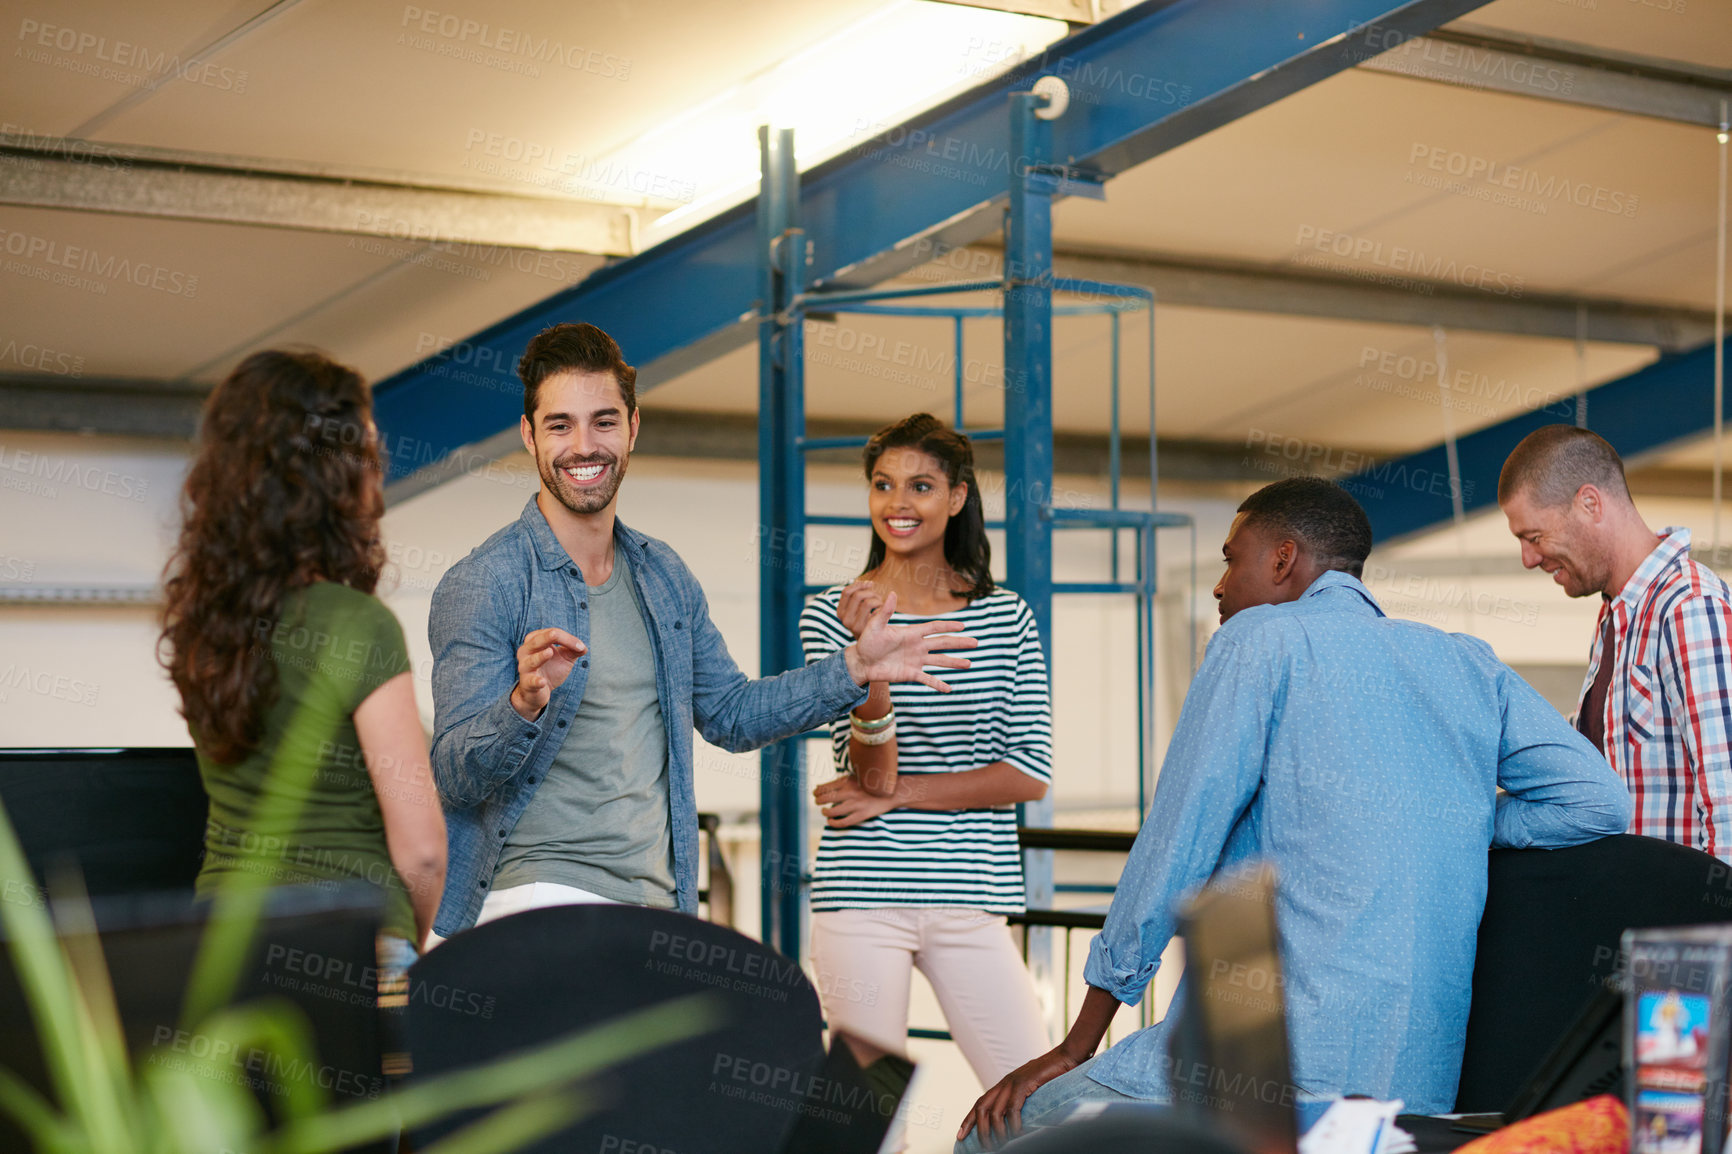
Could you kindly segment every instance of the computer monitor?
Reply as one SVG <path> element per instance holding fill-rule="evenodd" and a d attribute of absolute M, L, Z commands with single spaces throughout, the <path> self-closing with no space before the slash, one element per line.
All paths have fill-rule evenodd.
<path fill-rule="evenodd" d="M 1520 1088 L 1508 1107 L 1500 1113 L 1467 1115 L 1456 1120 L 1456 1129 L 1477 1133 L 1489 1132 L 1507 1124 L 1607 1093 L 1623 1098 L 1627 1074 L 1622 1045 L 1624 995 L 1617 989 L 1601 987 Z"/>
<path fill-rule="evenodd" d="M 1292 1080 L 1285 1011 L 1284 988 L 1275 914 L 1276 881 L 1273 866 L 1265 864 L 1223 873 L 1205 887 L 1187 907 L 1182 922 L 1186 953 L 1186 997 L 1172 1042 L 1174 1105 L 1183 1114 L 1212 1122 L 1254 1154 L 1292 1154 L 1297 1148 L 1296 1088 Z"/>
<path fill-rule="evenodd" d="M 208 804 L 192 747 L 155 748 L 0 748 L 0 798 L 39 887 L 59 866 L 76 865 L 86 891 L 93 896 L 191 889 L 200 867 Z"/>
<path fill-rule="evenodd" d="M 894 1143 L 893 1126 L 915 1070 L 915 1064 L 902 1055 L 885 1050 L 864 1039 L 833 1030 L 827 1057 L 808 1090 L 805 1106 L 782 1150 L 782 1154 L 879 1154 Z"/>

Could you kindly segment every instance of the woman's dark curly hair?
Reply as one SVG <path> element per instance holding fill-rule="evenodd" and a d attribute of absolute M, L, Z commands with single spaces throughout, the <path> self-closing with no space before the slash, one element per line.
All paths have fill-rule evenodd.
<path fill-rule="evenodd" d="M 165 571 L 165 606 L 158 652 L 182 698 L 182 713 L 197 743 L 220 765 L 242 760 L 258 745 L 277 685 L 270 641 L 286 594 L 324 579 L 372 593 L 385 559 L 378 525 L 383 512 L 381 460 L 367 385 L 357 372 L 318 353 L 271 350 L 252 354 L 212 391 L 203 409 L 199 451 L 183 487 L 181 537 Z"/>
<path fill-rule="evenodd" d="M 879 459 L 890 448 L 911 448 L 929 455 L 941 465 L 951 486 L 967 485 L 967 494 L 962 508 L 948 520 L 944 540 L 945 561 L 967 586 L 954 592 L 971 601 L 988 595 L 996 588 L 990 572 L 991 548 L 986 532 L 983 505 L 976 479 L 971 440 L 928 413 L 917 413 L 877 431 L 866 445 L 863 456 L 864 472 L 869 482 Z M 873 571 L 884 562 L 887 546 L 874 526 L 865 572 Z"/>

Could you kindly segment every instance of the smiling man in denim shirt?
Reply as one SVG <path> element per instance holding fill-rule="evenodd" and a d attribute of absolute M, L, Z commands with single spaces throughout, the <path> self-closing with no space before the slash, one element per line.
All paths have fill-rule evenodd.
<path fill-rule="evenodd" d="M 940 651 L 974 645 L 952 622 L 890 627 L 888 611 L 853 645 L 818 663 L 765 679 L 748 681 L 729 655 L 696 579 L 668 545 L 630 529 L 615 516 L 617 497 L 639 429 L 634 370 L 608 335 L 589 324 L 559 324 L 536 336 L 518 365 L 526 388 L 522 440 L 535 459 L 543 485 L 520 515 L 447 572 L 434 594 L 429 629 L 435 662 L 433 770 L 445 808 L 450 848 L 447 887 L 434 929 L 444 937 L 491 918 L 538 906 L 601 901 L 697 910 L 697 828 L 692 769 L 692 731 L 731 751 L 749 750 L 834 720 L 862 700 L 870 680 L 915 681 L 946 689 L 925 667 L 968 668 L 966 658 Z"/>
<path fill-rule="evenodd" d="M 1222 548 L 1227 568 L 1215 591 L 1223 622 L 1190 686 L 1146 816 L 1083 974 L 1089 988 L 1075 1023 L 1061 1045 L 1014 1071 L 979 1099 L 959 1133 L 958 1154 L 994 1145 L 1022 1127 L 1060 1124 L 1080 1101 L 1170 1102 L 1175 1091 L 1210 1094 L 1210 1082 L 1232 1072 L 1174 1065 L 1168 1045 L 1175 1014 L 1091 1058 L 1119 1006 L 1141 1001 L 1172 935 L 1180 902 L 1219 870 L 1262 858 L 1278 869 L 1277 918 L 1294 1086 L 1279 1089 L 1308 1126 L 1331 1098 L 1354 1093 L 1405 1101 L 1408 1111 L 1431 1114 L 1452 1108 L 1459 1075 L 1489 847 L 1559 848 L 1622 832 L 1631 818 L 1630 798 L 1604 760 L 1567 721 L 1477 639 L 1386 617 L 1358 576 L 1373 541 L 1365 513 L 1341 487 L 1318 478 L 1295 478 L 1264 487 L 1244 502 Z"/>

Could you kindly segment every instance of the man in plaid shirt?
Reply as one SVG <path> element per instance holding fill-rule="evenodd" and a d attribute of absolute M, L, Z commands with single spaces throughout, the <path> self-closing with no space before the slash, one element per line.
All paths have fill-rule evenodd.
<path fill-rule="evenodd" d="M 1524 567 L 1544 569 L 1573 598 L 1599 593 L 1603 600 L 1576 724 L 1622 776 L 1633 796 L 1635 813 L 1630 832 L 1678 842 L 1732 861 L 1732 591 L 1713 571 L 1689 558 L 1690 530 L 1670 527 L 1659 535 L 1650 530 L 1631 501 L 1620 457 L 1604 439 L 1584 429 L 1554 424 L 1529 434 L 1508 457 L 1499 479 L 1498 502 L 1520 544 Z"/>

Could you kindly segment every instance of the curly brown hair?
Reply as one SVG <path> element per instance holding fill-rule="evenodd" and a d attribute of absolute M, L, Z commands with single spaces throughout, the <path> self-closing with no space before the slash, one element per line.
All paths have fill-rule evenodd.
<path fill-rule="evenodd" d="M 379 528 L 383 509 L 381 456 L 371 420 L 371 397 L 361 374 L 316 352 L 269 350 L 250 355 L 210 394 L 202 413 L 199 451 L 183 486 L 181 537 L 165 571 L 165 604 L 159 654 L 182 698 L 182 713 L 197 744 L 220 765 L 242 760 L 258 745 L 278 681 L 268 642 L 287 594 L 323 579 L 372 593 L 385 559 Z"/>

